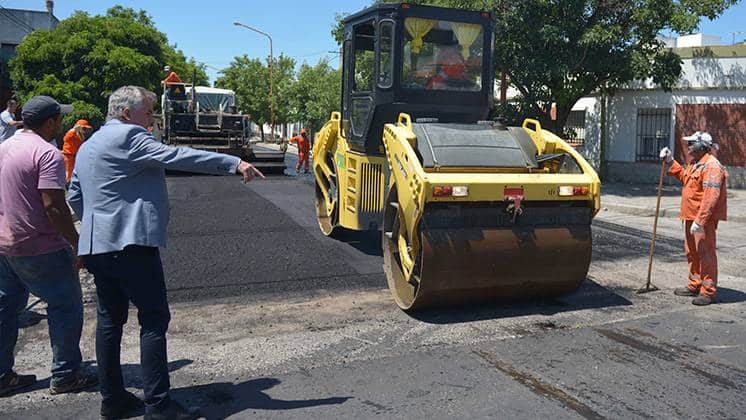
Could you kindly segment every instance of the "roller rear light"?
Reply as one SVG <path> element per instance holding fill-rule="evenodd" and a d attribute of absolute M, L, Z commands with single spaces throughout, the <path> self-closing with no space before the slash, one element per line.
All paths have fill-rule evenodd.
<path fill-rule="evenodd" d="M 572 196 L 587 196 L 590 192 L 590 188 L 582 186 L 558 186 L 558 195 L 563 197 Z"/>
<path fill-rule="evenodd" d="M 468 186 L 433 186 L 433 196 L 438 197 L 468 197 Z"/>

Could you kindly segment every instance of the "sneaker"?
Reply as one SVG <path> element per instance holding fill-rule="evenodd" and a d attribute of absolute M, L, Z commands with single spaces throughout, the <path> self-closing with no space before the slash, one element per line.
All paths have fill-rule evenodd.
<path fill-rule="evenodd" d="M 34 385 L 36 382 L 36 375 L 19 375 L 13 371 L 0 377 L 0 397 L 8 396 L 21 389 Z"/>
<path fill-rule="evenodd" d="M 678 288 L 674 289 L 674 294 L 678 296 L 680 296 L 693 297 L 698 295 L 698 292 L 690 290 L 688 287 L 681 287 L 683 288 Z"/>
<path fill-rule="evenodd" d="M 102 402 L 101 406 L 100 415 L 100 420 L 110 420 L 126 418 L 137 414 L 136 412 L 143 409 L 144 403 L 135 395 L 127 391 L 119 397 L 115 398 L 110 402 Z"/>
<path fill-rule="evenodd" d="M 692 300 L 692 304 L 698 306 L 706 306 L 716 302 L 715 298 L 711 298 L 703 295 L 698 296 Z"/>
<path fill-rule="evenodd" d="M 50 394 L 55 395 L 65 393 L 79 392 L 97 385 L 98 383 L 98 378 L 96 374 L 89 373 L 80 368 L 68 378 L 64 378 L 57 380 L 52 380 L 50 384 Z"/>
<path fill-rule="evenodd" d="M 144 419 L 147 420 L 195 420 L 203 417 L 201 414 L 200 409 L 194 407 L 186 408 L 177 402 L 172 400 L 167 409 L 160 411 L 145 414 Z"/>

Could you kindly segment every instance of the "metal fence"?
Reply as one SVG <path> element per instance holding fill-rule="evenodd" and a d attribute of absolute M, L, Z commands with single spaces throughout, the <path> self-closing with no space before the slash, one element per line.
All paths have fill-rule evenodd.
<path fill-rule="evenodd" d="M 637 138 L 636 161 L 640 162 L 649 161 L 659 161 L 659 151 L 670 144 L 671 112 L 671 108 L 648 108 L 646 109 L 638 109 L 637 114 Z"/>
<path fill-rule="evenodd" d="M 567 143 L 575 147 L 584 146 L 586 134 L 586 110 L 581 111 L 571 111 L 569 115 L 565 126 L 568 133 L 567 140 L 566 138 Z"/>

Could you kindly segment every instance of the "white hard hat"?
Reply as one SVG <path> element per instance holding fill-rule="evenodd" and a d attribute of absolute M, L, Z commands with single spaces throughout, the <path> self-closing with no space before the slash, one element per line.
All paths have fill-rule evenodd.
<path fill-rule="evenodd" d="M 697 141 L 701 141 L 707 143 L 712 143 L 713 141 L 711 135 L 706 132 L 698 131 L 692 134 L 693 135 L 683 137 L 684 140 L 693 142 Z"/>
<path fill-rule="evenodd" d="M 713 142 L 712 136 L 708 132 L 697 131 L 691 135 L 683 137 L 684 140 L 690 143 L 695 149 L 700 150 L 718 148 Z"/>

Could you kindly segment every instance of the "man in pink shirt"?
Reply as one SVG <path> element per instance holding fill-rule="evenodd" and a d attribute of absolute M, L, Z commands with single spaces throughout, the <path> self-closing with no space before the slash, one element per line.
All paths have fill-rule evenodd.
<path fill-rule="evenodd" d="M 75 256 L 78 238 L 65 197 L 65 167 L 61 153 L 49 142 L 61 133 L 62 112 L 70 112 L 71 106 L 62 106 L 48 96 L 37 96 L 27 102 L 22 113 L 25 128 L 0 144 L 0 396 L 9 395 L 20 389 L 35 384 L 35 375 L 18 375 L 13 371 L 15 346 L 18 336 L 18 314 L 25 308 L 30 292 L 47 302 L 48 324 L 53 353 L 52 376 L 50 383 L 50 394 L 78 391 L 97 384 L 97 378 L 80 367 L 82 359 L 79 347 L 83 318 L 82 294 L 78 275 L 78 263 Z"/>

